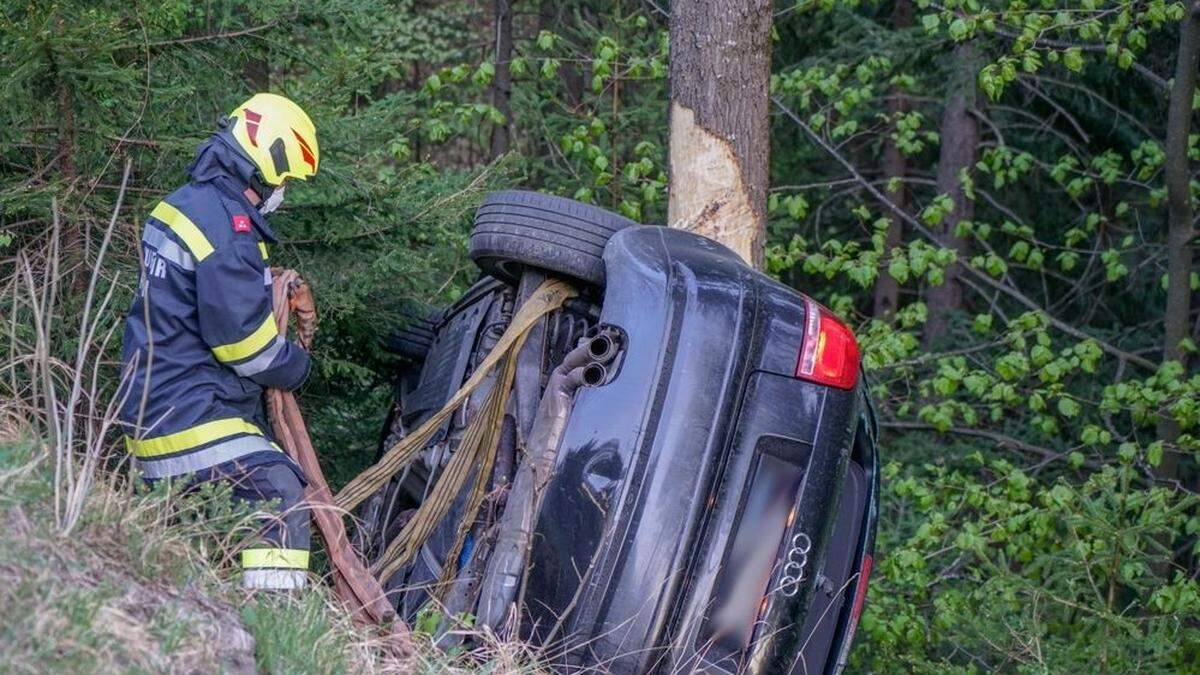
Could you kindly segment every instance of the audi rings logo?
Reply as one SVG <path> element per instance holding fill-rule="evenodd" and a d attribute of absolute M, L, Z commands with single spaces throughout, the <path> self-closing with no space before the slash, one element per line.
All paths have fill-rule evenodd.
<path fill-rule="evenodd" d="M 804 579 L 805 570 L 808 560 L 808 554 L 811 549 L 812 543 L 809 537 L 804 532 L 799 532 L 792 537 L 791 546 L 785 558 L 786 561 L 783 568 L 783 577 L 780 583 L 780 590 L 786 597 L 791 597 L 797 594 Z"/>

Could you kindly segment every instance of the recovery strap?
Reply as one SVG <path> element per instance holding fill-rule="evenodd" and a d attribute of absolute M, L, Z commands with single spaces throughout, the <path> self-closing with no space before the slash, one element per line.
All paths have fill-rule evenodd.
<path fill-rule="evenodd" d="M 483 381 L 500 360 L 515 350 L 541 317 L 560 306 L 577 292 L 565 282 L 550 279 L 543 283 L 518 310 L 496 345 L 467 381 L 442 408 L 411 434 L 389 449 L 377 463 L 350 481 L 335 497 L 336 505 L 348 511 L 354 508 L 381 487 L 419 453 L 440 426 Z"/>
<path fill-rule="evenodd" d="M 458 524 L 455 541 L 447 555 L 438 585 L 430 592 L 438 598 L 456 573 L 455 561 L 485 496 L 504 415 L 516 370 L 516 358 L 531 330 L 544 315 L 560 307 L 577 292 L 568 283 L 553 279 L 546 281 L 522 304 L 496 345 L 462 386 L 441 409 L 410 434 L 388 449 L 378 462 L 350 481 L 335 497 L 337 506 L 349 512 L 416 459 L 442 424 L 486 379 L 497 364 L 504 364 L 482 407 L 470 422 L 454 455 L 418 510 L 389 544 L 373 569 L 379 579 L 385 580 L 410 561 L 446 514 L 474 470 L 475 481 Z"/>
<path fill-rule="evenodd" d="M 357 619 L 392 626 L 393 650 L 403 654 L 412 653 L 408 628 L 396 616 L 377 578 L 368 571 L 348 541 L 342 518 L 414 460 L 440 426 L 483 383 L 498 364 L 504 363 L 483 405 L 466 429 L 462 442 L 426 500 L 385 551 L 374 570 L 384 580 L 409 561 L 444 516 L 474 470 L 475 480 L 456 533 L 455 543 L 446 560 L 456 559 L 485 495 L 504 414 L 516 369 L 516 357 L 529 333 L 541 318 L 577 294 L 568 283 L 548 279 L 522 305 L 497 343 L 467 381 L 436 414 L 385 452 L 380 461 L 354 478 L 334 498 L 323 475 L 295 397 L 289 392 L 268 390 L 268 408 L 275 433 L 289 455 L 296 460 L 308 479 L 307 502 L 330 555 L 335 592 L 350 606 Z M 280 335 L 285 334 L 290 314 L 289 291 L 311 303 L 311 296 L 296 271 L 286 269 L 273 277 L 274 316 Z M 307 347 L 315 324 L 315 309 L 309 305 L 297 307 L 303 345 Z M 455 571 L 452 564 L 446 564 L 440 581 L 449 582 Z"/>
<path fill-rule="evenodd" d="M 379 583 L 366 569 L 350 545 L 342 519 L 334 509 L 332 495 L 321 469 L 304 421 L 292 392 L 270 389 L 267 393 L 269 415 L 277 437 L 288 454 L 299 464 L 307 479 L 306 499 L 308 507 L 326 544 L 333 572 L 332 577 L 335 592 L 349 607 L 357 620 L 388 627 L 387 644 L 397 656 L 406 656 L 412 653 L 409 631 L 402 621 L 395 621 L 395 614 Z M 273 297 L 274 313 L 279 333 L 285 334 L 290 312 L 288 287 L 301 281 L 294 270 L 286 270 L 273 279 Z"/>

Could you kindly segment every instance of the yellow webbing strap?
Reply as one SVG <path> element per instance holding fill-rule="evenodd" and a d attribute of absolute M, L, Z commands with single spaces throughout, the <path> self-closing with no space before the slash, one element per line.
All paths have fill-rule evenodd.
<path fill-rule="evenodd" d="M 515 346 L 505 364 L 505 370 L 496 386 L 503 386 L 494 402 L 490 396 L 479 415 L 482 419 L 479 423 L 480 434 L 465 437 L 460 448 L 472 445 L 477 457 L 473 463 L 479 466 L 473 487 L 464 510 L 464 515 L 459 521 L 454 543 L 449 551 L 436 587 L 432 591 L 435 598 L 441 600 L 445 591 L 449 589 L 458 571 L 457 566 L 466 537 L 474 524 L 479 510 L 488 491 L 501 430 L 513 379 L 516 371 L 517 359 L 524 341 L 524 336 L 521 343 Z"/>
<path fill-rule="evenodd" d="M 450 417 L 476 388 L 481 384 L 492 369 L 508 354 L 515 353 L 528 333 L 541 317 L 558 308 L 568 299 L 576 295 L 576 290 L 564 281 L 551 279 L 543 283 L 521 306 L 496 345 L 471 376 L 443 407 L 413 432 L 388 450 L 378 462 L 350 481 L 334 498 L 336 506 L 349 512 L 385 484 L 417 456 L 444 421 Z M 414 521 L 425 508 L 423 504 Z M 451 470 L 449 465 L 442 479 Z M 486 416 L 477 414 L 476 420 Z"/>
<path fill-rule="evenodd" d="M 473 471 L 476 477 L 474 486 L 459 520 L 454 544 L 446 555 L 440 582 L 449 581 L 457 571 L 456 565 L 460 549 L 481 505 L 489 482 L 502 422 L 516 369 L 516 356 L 527 336 L 527 332 L 520 335 L 509 351 L 500 372 L 480 409 L 466 429 L 462 440 L 442 474 L 418 510 L 390 543 L 372 570 L 384 581 L 410 561 L 451 508 Z M 437 597 L 446 586 L 443 582 L 430 591 Z"/>

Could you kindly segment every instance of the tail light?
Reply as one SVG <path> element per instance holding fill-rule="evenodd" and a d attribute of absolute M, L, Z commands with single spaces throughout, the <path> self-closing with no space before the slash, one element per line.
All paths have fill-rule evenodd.
<path fill-rule="evenodd" d="M 857 627 L 865 601 L 869 584 L 869 580 L 873 565 L 873 556 L 867 553 L 863 558 L 854 600 L 852 607 L 851 620 L 852 630 Z M 850 635 L 852 640 L 853 634 Z"/>
<path fill-rule="evenodd" d="M 861 616 L 868 589 L 869 579 L 873 565 L 873 557 L 869 553 L 864 556 L 860 570 L 858 582 L 856 586 L 850 618 L 845 639 L 842 644 L 841 650 L 838 658 L 836 670 L 840 672 L 847 665 L 849 654 Z"/>
<path fill-rule="evenodd" d="M 858 346 L 852 332 L 827 309 L 811 299 L 805 297 L 806 312 L 804 337 L 796 372 L 796 377 L 816 383 L 846 390 L 853 389 L 857 382 L 860 356 Z"/>

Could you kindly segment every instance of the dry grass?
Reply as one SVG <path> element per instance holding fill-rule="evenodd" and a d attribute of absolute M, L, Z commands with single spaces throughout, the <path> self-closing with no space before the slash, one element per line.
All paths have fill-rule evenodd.
<path fill-rule="evenodd" d="M 0 530 L 0 662 L 5 672 L 261 672 L 294 673 L 389 672 L 536 673 L 537 654 L 529 647 L 465 630 L 474 648 L 440 651 L 429 634 L 416 634 L 417 655 L 395 660 L 372 630 L 356 624 L 323 584 L 299 595 L 249 595 L 237 585 L 236 553 L 253 540 L 264 513 L 232 507 L 227 489 L 210 486 L 186 497 L 163 488 L 149 492 L 129 478 L 114 426 L 120 370 L 117 353 L 120 317 L 113 309 L 133 292 L 134 277 L 105 262 L 113 243 L 137 228 L 117 228 L 120 197 L 106 223 L 88 223 L 87 229 L 101 233 L 100 246 L 71 262 L 63 252 L 64 224 L 57 204 L 52 205 L 53 227 L 0 262 L 0 320 L 6 329 L 6 352 L 0 358 Z M 121 241 L 116 249 L 137 249 L 133 243 Z"/>
<path fill-rule="evenodd" d="M 59 535 L 48 502 L 53 498 L 45 444 L 8 440 L 0 449 L 0 516 L 5 524 L 4 546 L 0 547 L 0 605 L 5 607 L 0 644 L 0 660 L 17 672 L 107 671 L 124 669 L 183 673 L 194 667 L 240 672 L 254 671 L 254 639 L 242 629 L 235 610 L 205 593 L 215 581 L 188 540 L 200 532 L 164 527 L 156 511 L 167 497 L 137 497 L 111 489 L 107 483 L 94 487 L 85 500 L 87 510 L 70 536 Z"/>
<path fill-rule="evenodd" d="M 119 369 L 115 336 L 122 324 L 112 305 L 131 293 L 132 278 L 123 278 L 105 260 L 118 227 L 119 197 L 110 218 L 94 230 L 102 233 L 99 247 L 72 261 L 63 252 L 64 226 L 57 203 L 52 206 L 53 227 L 0 262 L 0 316 L 5 324 L 7 348 L 0 366 L 0 523 L 0 660 L 6 672 L 338 672 L 376 669 L 377 658 L 370 643 L 323 588 L 296 598 L 249 597 L 236 586 L 235 553 L 254 536 L 261 515 L 231 507 L 227 490 L 207 489 L 186 498 L 163 489 L 148 493 L 127 479 L 123 455 L 113 429 Z"/>
<path fill-rule="evenodd" d="M 322 585 L 297 595 L 248 594 L 236 585 L 235 552 L 252 540 L 255 521 L 264 514 L 231 506 L 227 490 L 211 489 L 185 496 L 162 489 L 142 494 L 133 490 L 118 476 L 107 475 L 96 481 L 86 498 L 84 512 L 70 536 L 58 535 L 49 503 L 53 498 L 46 444 L 0 439 L 0 521 L 7 523 L 0 548 L 0 642 L 0 662 L 12 672 L 74 672 L 471 673 L 540 673 L 538 651 L 525 644 L 495 640 L 490 634 L 463 628 L 473 647 L 440 651 L 429 634 L 415 633 L 416 655 L 402 660 L 388 656 L 383 640 L 367 627 L 356 625 L 336 598 Z"/>

